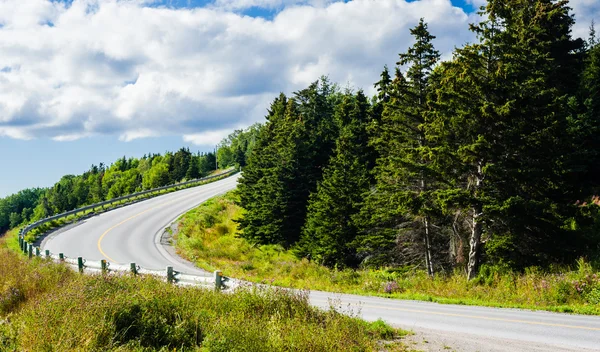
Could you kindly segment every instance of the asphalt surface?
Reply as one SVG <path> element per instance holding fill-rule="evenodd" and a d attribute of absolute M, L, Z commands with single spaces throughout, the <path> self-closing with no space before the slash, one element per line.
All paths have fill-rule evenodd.
<path fill-rule="evenodd" d="M 452 335 L 471 336 L 485 347 L 487 338 L 496 344 L 505 345 L 507 351 L 525 351 L 600 350 L 600 317 L 563 314 L 535 311 L 438 304 L 428 302 L 395 300 L 375 297 L 345 295 L 313 291 L 309 295 L 312 304 L 324 308 L 335 307 L 339 310 L 369 320 L 382 319 L 387 322 L 406 329 L 427 329 Z M 236 187 L 239 174 L 213 183 L 164 195 L 104 213 L 60 230 L 46 237 L 41 247 L 55 253 L 63 252 L 67 257 L 81 256 L 88 260 L 98 260 L 105 259 L 113 263 L 129 265 L 132 261 L 146 269 L 164 270 L 166 266 L 173 266 L 176 271 L 199 274 L 205 272 L 178 258 L 160 244 L 160 239 L 166 227 L 182 214 L 210 198 Z"/>
<path fill-rule="evenodd" d="M 170 254 L 159 242 L 166 227 L 182 214 L 213 197 L 236 187 L 239 173 L 228 178 L 204 185 L 163 195 L 103 213 L 66 227 L 49 235 L 42 242 L 40 247 L 44 250 L 49 250 L 54 254 L 61 253 L 70 258 L 82 257 L 88 261 L 98 261 L 104 259 L 114 264 L 128 265 L 133 262 L 145 269 L 158 270 L 164 270 L 168 266 L 172 266 L 174 270 L 192 274 L 206 273 L 205 272 Z"/>

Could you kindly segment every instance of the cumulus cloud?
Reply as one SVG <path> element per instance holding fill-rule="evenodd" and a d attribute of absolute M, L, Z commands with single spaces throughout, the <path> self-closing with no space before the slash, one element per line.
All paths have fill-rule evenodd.
<path fill-rule="evenodd" d="M 215 0 L 213 4 L 215 7 L 230 10 L 241 10 L 248 9 L 253 7 L 267 9 L 280 9 L 288 6 L 299 5 L 308 5 L 316 7 L 323 7 L 340 0 Z"/>
<path fill-rule="evenodd" d="M 575 17 L 576 23 L 573 29 L 573 36 L 580 37 L 587 39 L 589 35 L 589 30 L 593 20 L 594 20 L 597 33 L 600 32 L 600 3 L 596 0 L 571 0 L 569 4 L 573 10 Z"/>
<path fill-rule="evenodd" d="M 161 6 L 150 0 L 76 0 L 65 2 L 45 0 L 0 0 L 0 136 L 21 139 L 45 137 L 65 141 L 97 135 L 114 135 L 125 141 L 153 136 L 178 135 L 191 143 L 212 145 L 234 128 L 240 128 L 262 119 L 271 100 L 281 92 L 289 93 L 303 88 L 322 75 L 328 75 L 332 81 L 366 89 L 369 94 L 384 64 L 394 65 L 398 52 L 405 51 L 412 41 L 408 30 L 423 16 L 438 39 L 434 44 L 447 57 L 453 48 L 473 39 L 467 24 L 474 19 L 448 0 L 356 0 L 348 2 L 329 0 L 215 0 L 207 7 L 178 9 Z M 574 0 L 573 7 L 588 17 L 599 9 L 594 0 Z M 253 7 L 278 9 L 271 19 L 245 16 L 243 10 Z"/>

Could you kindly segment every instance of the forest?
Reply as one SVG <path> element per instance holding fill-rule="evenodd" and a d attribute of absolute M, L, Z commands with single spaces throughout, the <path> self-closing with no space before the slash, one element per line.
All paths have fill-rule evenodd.
<path fill-rule="evenodd" d="M 544 268 L 574 263 L 578 258 L 600 259 L 600 187 L 600 48 L 592 22 L 588 39 L 574 38 L 571 33 L 575 20 L 566 1 L 536 0 L 491 0 L 481 11 L 482 22 L 469 25 L 477 40 L 454 50 L 451 60 L 443 61 L 434 46 L 435 37 L 423 19 L 410 30 L 414 40 L 410 48 L 399 54 L 395 68 L 383 67 L 380 77 L 374 79 L 377 95 L 369 99 L 362 90 L 341 89 L 324 77 L 289 97 L 282 93 L 273 100 L 253 150 L 249 154 L 238 189 L 239 205 L 246 210 L 239 222 L 240 235 L 254 244 L 278 244 L 299 256 L 333 268 L 412 268 L 425 270 L 429 276 L 460 271 L 470 280 L 484 267 L 520 271 L 532 266 Z"/>
<path fill-rule="evenodd" d="M 0 200 L 0 233 L 14 227 L 87 205 L 111 199 L 136 192 L 203 177 L 217 169 L 244 166 L 246 162 L 246 157 L 253 149 L 261 124 L 255 124 L 244 130 L 236 130 L 220 142 L 216 149 L 216 160 L 215 153 L 191 153 L 189 148 L 182 148 L 175 152 L 167 152 L 163 155 L 150 153 L 139 158 L 123 157 L 108 166 L 102 163 L 91 166 L 89 170 L 80 175 L 64 175 L 53 187 L 26 189 Z"/>

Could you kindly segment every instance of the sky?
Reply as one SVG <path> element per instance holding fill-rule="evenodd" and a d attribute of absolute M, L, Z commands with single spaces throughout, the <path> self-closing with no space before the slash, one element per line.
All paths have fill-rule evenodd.
<path fill-rule="evenodd" d="M 476 9 L 486 0 L 109 0 L 0 0 L 0 197 L 31 187 L 48 187 L 66 174 L 81 174 L 93 164 L 109 164 L 122 156 L 140 157 L 144 154 L 171 151 L 187 146 L 193 151 L 208 151 L 233 130 L 263 121 L 270 102 L 281 92 L 289 94 L 301 89 L 324 74 L 344 87 L 363 88 L 368 95 L 374 93 L 373 85 L 385 65 L 393 67 L 398 55 L 412 44 L 409 30 L 423 17 L 436 37 L 434 43 L 444 58 L 450 58 L 453 48 L 474 40 L 467 24 L 477 21 Z M 586 37 L 592 18 L 600 23 L 600 0 L 570 0 L 577 22 L 573 35 Z"/>

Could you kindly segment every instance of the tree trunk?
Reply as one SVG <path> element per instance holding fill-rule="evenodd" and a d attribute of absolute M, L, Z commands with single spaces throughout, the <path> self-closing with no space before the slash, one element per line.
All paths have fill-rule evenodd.
<path fill-rule="evenodd" d="M 467 268 L 467 276 L 468 280 L 473 279 L 477 275 L 478 271 L 480 251 L 481 240 L 482 230 L 482 226 L 478 219 L 481 214 L 482 208 L 479 204 L 478 206 L 473 207 L 472 230 L 470 238 L 470 242 L 469 257 Z"/>
<path fill-rule="evenodd" d="M 425 215 L 423 219 L 424 231 L 425 256 L 426 262 L 427 270 L 429 277 L 433 278 L 434 274 L 434 271 L 432 259 L 432 253 L 430 235 L 430 225 L 429 216 Z M 421 187 L 420 191 L 422 194 L 426 189 L 426 185 L 425 178 L 423 172 L 421 172 Z"/>
<path fill-rule="evenodd" d="M 430 238 L 430 233 L 429 218 L 426 216 L 424 219 L 424 238 L 426 254 L 426 264 L 429 277 L 433 278 L 434 276 L 434 270 L 432 260 L 432 254 Z"/>
<path fill-rule="evenodd" d="M 480 253 L 482 230 L 483 232 L 482 225 L 479 219 L 482 214 L 483 208 L 481 204 L 477 200 L 472 209 L 472 230 L 470 240 L 469 258 L 467 268 L 467 276 L 468 280 L 472 279 L 477 275 L 478 271 Z M 482 166 L 482 162 L 478 162 L 474 194 L 476 198 L 483 181 Z"/>

